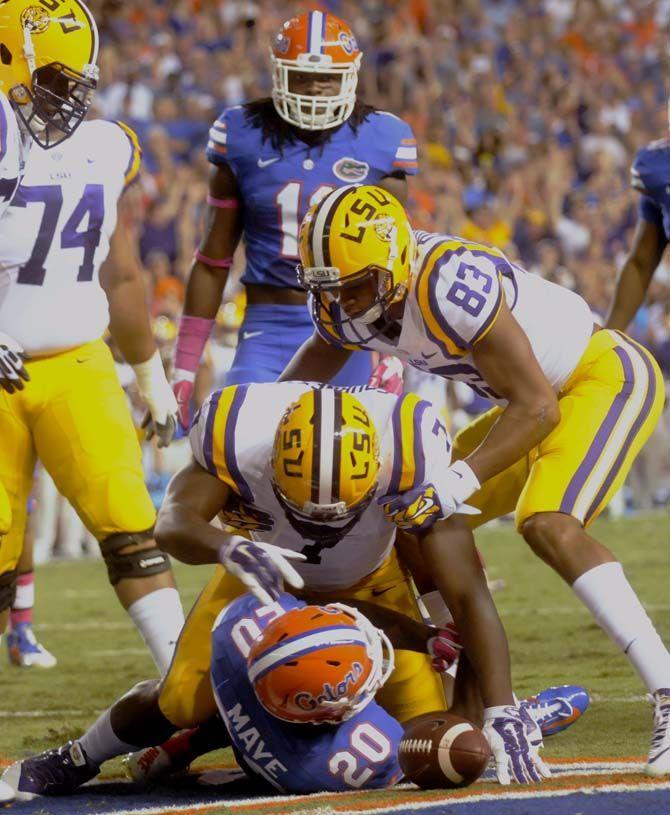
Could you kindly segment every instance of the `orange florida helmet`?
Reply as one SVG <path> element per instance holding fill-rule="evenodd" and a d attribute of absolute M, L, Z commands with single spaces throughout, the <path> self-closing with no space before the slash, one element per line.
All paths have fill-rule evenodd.
<path fill-rule="evenodd" d="M 305 130 L 324 130 L 340 125 L 348 119 L 354 108 L 358 75 L 362 54 L 351 30 L 346 23 L 328 12 L 312 11 L 295 17 L 285 22 L 273 41 L 270 50 L 273 89 L 272 98 L 277 113 L 288 123 Z M 291 79 L 295 74 L 311 74 L 330 75 L 339 78 L 339 90 L 332 95 L 313 95 L 291 91 Z"/>
<path fill-rule="evenodd" d="M 341 722 L 355 715 L 369 703 L 393 670 L 393 650 L 386 635 L 374 626 L 357 610 L 338 603 L 323 606 L 310 605 L 291 610 L 270 623 L 252 647 L 248 657 L 249 678 L 259 701 L 269 713 L 286 722 L 320 724 Z"/>

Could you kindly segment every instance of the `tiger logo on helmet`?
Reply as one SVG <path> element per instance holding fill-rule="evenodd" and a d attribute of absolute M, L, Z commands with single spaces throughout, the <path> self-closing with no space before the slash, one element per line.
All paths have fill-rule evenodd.
<path fill-rule="evenodd" d="M 347 24 L 330 13 L 313 10 L 286 21 L 273 41 L 270 51 L 272 74 L 272 97 L 275 108 L 280 117 L 290 124 L 304 130 L 325 130 L 343 124 L 352 113 L 355 103 L 359 69 L 362 56 L 353 34 Z M 292 78 L 298 74 L 319 74 L 339 79 L 339 90 L 332 95 L 320 96 L 291 91 Z"/>
<path fill-rule="evenodd" d="M 364 406 L 351 394 L 340 389 L 325 387 L 306 391 L 287 410 L 276 430 L 272 458 L 272 487 L 292 527 L 307 539 L 322 539 L 330 534 L 338 541 L 353 527 L 370 503 L 376 491 L 379 468 L 379 446 L 376 428 Z"/>
<path fill-rule="evenodd" d="M 54 146 L 70 136 L 86 117 L 99 76 L 97 62 L 99 39 L 96 24 L 86 5 L 80 0 L 70 0 L 65 4 L 52 0 L 5 0 L 0 6 L 0 89 L 10 101 L 17 117 L 36 142 L 46 149 Z"/>
<path fill-rule="evenodd" d="M 374 626 L 357 610 L 338 603 L 322 606 L 310 605 L 290 610 L 270 623 L 252 647 L 247 660 L 249 678 L 259 701 L 270 714 L 284 721 L 295 723 L 325 724 L 345 721 L 363 710 L 386 681 L 393 669 L 393 650 L 386 635 Z"/>
<path fill-rule="evenodd" d="M 334 190 L 314 205 L 306 214 L 299 229 L 299 247 L 300 263 L 296 270 L 299 283 L 319 300 L 321 320 L 327 329 L 329 324 L 337 326 L 356 320 L 370 325 L 387 316 L 389 307 L 404 298 L 408 290 L 412 265 L 416 252 L 416 241 L 404 208 L 394 196 L 382 188 L 370 185 L 352 185 Z M 373 280 L 376 296 L 363 313 L 347 314 L 339 305 L 340 292 L 344 287 L 362 284 L 366 280 Z M 386 325 L 384 320 L 376 330 L 371 326 L 369 340 L 383 331 Z"/>

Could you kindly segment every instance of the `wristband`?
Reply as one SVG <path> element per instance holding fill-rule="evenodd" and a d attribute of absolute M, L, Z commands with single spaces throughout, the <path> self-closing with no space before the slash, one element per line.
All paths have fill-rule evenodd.
<path fill-rule="evenodd" d="M 208 205 L 218 208 L 227 209 L 236 209 L 239 205 L 238 200 L 233 198 L 226 199 L 216 198 L 209 193 L 206 200 Z"/>
<path fill-rule="evenodd" d="M 419 596 L 429 616 L 432 623 L 439 628 L 443 628 L 449 623 L 453 622 L 453 617 L 439 591 L 435 590 Z"/>
<path fill-rule="evenodd" d="M 169 390 L 169 385 L 167 381 L 162 361 L 157 349 L 152 356 L 144 362 L 132 365 L 140 392 L 145 401 L 151 403 L 159 392 Z"/>
<path fill-rule="evenodd" d="M 173 377 L 173 381 L 180 381 L 176 374 L 177 370 L 189 371 L 193 374 L 197 371 L 201 357 L 214 325 L 214 319 L 209 319 L 186 315 L 182 315 L 180 322 L 175 351 L 175 373 Z"/>

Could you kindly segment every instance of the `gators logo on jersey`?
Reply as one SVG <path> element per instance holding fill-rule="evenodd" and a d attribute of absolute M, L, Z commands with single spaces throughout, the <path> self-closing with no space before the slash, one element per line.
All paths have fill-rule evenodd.
<path fill-rule="evenodd" d="M 370 168 L 368 163 L 360 161 L 350 157 L 343 157 L 334 164 L 332 169 L 335 176 L 341 180 L 347 182 L 361 181 L 367 177 Z"/>

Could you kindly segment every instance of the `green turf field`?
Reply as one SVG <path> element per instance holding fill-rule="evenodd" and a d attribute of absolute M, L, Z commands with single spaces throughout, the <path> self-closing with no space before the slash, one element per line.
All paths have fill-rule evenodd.
<path fill-rule="evenodd" d="M 603 757 L 642 756 L 647 751 L 651 720 L 650 708 L 643 700 L 644 690 L 625 660 L 601 633 L 559 579 L 534 557 L 509 525 L 483 531 L 478 538 L 487 560 L 491 577 L 505 579 L 506 587 L 496 598 L 510 636 L 517 692 L 523 695 L 553 683 L 578 682 L 588 687 L 594 701 L 586 717 L 569 732 L 547 741 L 548 757 Z M 97 561 L 55 563 L 38 569 L 36 627 L 39 638 L 60 660 L 55 670 L 20 670 L 9 666 L 4 652 L 0 657 L 0 758 L 4 761 L 52 746 L 80 733 L 99 711 L 138 680 L 155 675 L 153 665 L 107 583 L 103 564 Z M 670 641 L 670 551 L 670 515 L 661 513 L 642 519 L 598 523 L 594 533 L 618 555 L 665 639 Z M 186 609 L 209 576 L 209 568 L 177 566 L 177 575 Z"/>

